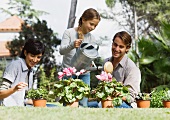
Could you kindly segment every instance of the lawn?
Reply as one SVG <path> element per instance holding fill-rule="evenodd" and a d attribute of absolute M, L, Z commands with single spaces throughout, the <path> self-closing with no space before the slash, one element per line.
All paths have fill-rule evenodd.
<path fill-rule="evenodd" d="M 139 108 L 135 109 L 113 108 L 80 108 L 60 107 L 43 108 L 27 107 L 4 107 L 0 106 L 0 120 L 36 120 L 34 119 L 41 120 L 110 120 L 157 120 L 166 120 L 170 119 L 170 109 L 166 108 L 149 108 L 145 109 Z"/>

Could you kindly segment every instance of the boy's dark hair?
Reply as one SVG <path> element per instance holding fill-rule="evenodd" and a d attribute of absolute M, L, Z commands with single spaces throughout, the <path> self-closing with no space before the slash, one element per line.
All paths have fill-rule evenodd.
<path fill-rule="evenodd" d="M 30 53 L 34 55 L 37 55 L 42 53 L 42 55 L 43 55 L 45 51 L 45 47 L 43 43 L 37 40 L 27 40 L 27 41 L 24 46 L 21 53 L 20 57 L 25 59 L 24 51 L 25 49 L 27 53 Z"/>

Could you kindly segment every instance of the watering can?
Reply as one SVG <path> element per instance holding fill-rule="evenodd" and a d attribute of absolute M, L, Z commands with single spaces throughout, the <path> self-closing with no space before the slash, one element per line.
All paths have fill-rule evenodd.
<path fill-rule="evenodd" d="M 82 43 L 78 49 L 77 50 L 75 54 L 71 60 L 71 66 L 74 67 L 79 71 L 82 69 L 85 69 L 86 71 L 86 68 L 90 67 L 91 64 L 94 59 L 98 57 L 98 52 L 99 46 L 95 43 Z"/>

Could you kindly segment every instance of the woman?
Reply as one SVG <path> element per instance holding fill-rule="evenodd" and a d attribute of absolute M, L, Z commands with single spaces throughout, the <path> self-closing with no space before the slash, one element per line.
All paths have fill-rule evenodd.
<path fill-rule="evenodd" d="M 21 57 L 20 55 L 20 59 L 12 61 L 6 68 L 4 72 L 2 77 L 3 79 L 0 85 L 0 98 L 2 101 L 1 105 L 2 104 L 5 106 L 24 106 L 24 103 L 25 91 L 31 88 L 32 88 L 33 82 L 33 74 L 32 67 L 34 67 L 41 59 L 45 51 L 45 46 L 39 41 L 28 40 L 25 44 L 22 50 Z"/>
<path fill-rule="evenodd" d="M 85 10 L 81 17 L 80 16 L 78 27 L 72 28 L 65 30 L 61 43 L 60 50 L 60 54 L 64 56 L 63 57 L 62 68 L 66 68 L 71 67 L 70 62 L 72 58 L 76 52 L 76 48 L 77 48 L 84 42 L 88 43 L 95 42 L 95 38 L 94 37 L 90 32 L 94 30 L 98 24 L 100 20 L 100 16 L 98 12 L 94 9 L 92 8 L 88 8 L 90 9 Z M 90 86 L 90 74 L 91 73 L 87 72 L 84 74 L 79 76 L 79 79 L 81 79 L 87 84 Z M 86 98 L 84 98 L 79 102 L 81 106 L 85 107 L 89 106 L 87 105 L 88 99 Z"/>

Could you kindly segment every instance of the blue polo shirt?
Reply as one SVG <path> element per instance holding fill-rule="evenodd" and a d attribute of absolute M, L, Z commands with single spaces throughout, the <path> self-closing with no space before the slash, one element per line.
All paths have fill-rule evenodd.
<path fill-rule="evenodd" d="M 25 59 L 20 58 L 20 59 L 12 61 L 6 68 L 3 74 L 2 78 L 9 80 L 12 83 L 11 86 L 12 87 L 16 86 L 19 82 L 24 82 L 28 83 L 28 87 L 30 88 L 26 88 L 20 91 L 18 91 L 12 94 L 6 98 L 4 98 L 3 103 L 3 105 L 8 106 L 24 106 L 25 89 L 29 89 L 32 88 L 33 82 L 33 72 L 31 69 L 30 72 L 29 77 L 28 76 L 29 69 L 28 68 L 26 64 Z M 28 81 L 28 78 L 30 79 Z"/>

